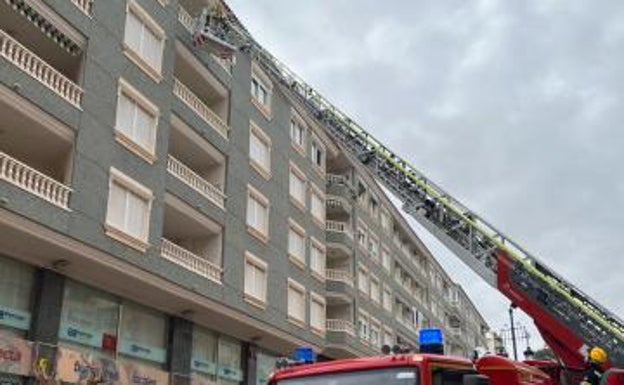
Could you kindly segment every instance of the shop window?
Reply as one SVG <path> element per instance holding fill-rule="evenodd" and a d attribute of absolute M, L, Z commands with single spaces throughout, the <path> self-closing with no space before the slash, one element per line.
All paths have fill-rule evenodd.
<path fill-rule="evenodd" d="M 5 327 L 25 331 L 29 329 L 31 317 L 30 310 L 30 302 L 34 278 L 34 269 L 29 266 L 7 258 L 0 257 L 0 327 Z"/>
<path fill-rule="evenodd" d="M 81 345 L 114 353 L 117 348 L 117 333 L 119 317 L 119 303 L 113 296 L 69 280 L 65 285 L 59 332 L 59 338 L 63 341 Z"/>
<path fill-rule="evenodd" d="M 242 381 L 243 377 L 241 365 L 241 345 L 238 343 L 224 338 L 220 338 L 218 348 L 218 375 L 220 384 L 236 384 Z"/>
<path fill-rule="evenodd" d="M 121 319 L 121 340 L 119 352 L 127 356 L 158 363 L 165 363 L 166 359 L 166 320 L 164 315 L 142 307 L 132 304 L 124 304 Z"/>
<path fill-rule="evenodd" d="M 214 381 L 216 379 L 217 369 L 217 337 L 209 331 L 195 325 L 193 333 L 193 344 L 191 368 L 193 372 L 203 376 L 208 376 L 210 380 Z"/>

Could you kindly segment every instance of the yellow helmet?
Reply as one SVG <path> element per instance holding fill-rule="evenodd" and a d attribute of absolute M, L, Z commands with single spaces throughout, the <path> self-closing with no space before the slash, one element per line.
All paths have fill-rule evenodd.
<path fill-rule="evenodd" d="M 588 355 L 589 359 L 597 363 L 602 364 L 606 362 L 608 358 L 608 356 L 605 350 L 599 347 L 594 347 L 589 351 Z"/>

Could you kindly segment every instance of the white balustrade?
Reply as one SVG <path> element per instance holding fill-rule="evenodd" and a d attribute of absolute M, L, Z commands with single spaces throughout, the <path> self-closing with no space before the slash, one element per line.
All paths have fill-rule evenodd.
<path fill-rule="evenodd" d="M 69 209 L 68 205 L 71 189 L 63 184 L 34 169 L 2 152 L 0 152 L 0 178 L 49 202 L 64 209 Z"/>
<path fill-rule="evenodd" d="M 197 96 L 187 87 L 177 79 L 174 79 L 174 94 L 207 123 L 213 127 L 216 131 L 226 139 L 228 138 L 229 127 L 224 123 L 218 115 L 214 112 Z"/>
<path fill-rule="evenodd" d="M 331 184 L 347 184 L 348 180 L 346 176 L 337 174 L 327 174 L 326 177 L 327 181 Z"/>
<path fill-rule="evenodd" d="M 326 319 L 326 330 L 333 332 L 343 332 L 353 336 L 355 336 L 355 329 L 353 323 L 347 320 L 337 319 Z"/>
<path fill-rule="evenodd" d="M 93 1 L 94 0 L 71 0 L 73 4 L 77 7 L 84 13 L 88 16 L 90 16 L 92 11 Z"/>
<path fill-rule="evenodd" d="M 185 249 L 168 240 L 163 238 L 161 245 L 161 256 L 166 259 L 187 269 L 195 273 L 211 280 L 217 283 L 221 284 L 221 268 Z"/>
<path fill-rule="evenodd" d="M 351 229 L 348 223 L 328 220 L 327 222 L 326 220 L 326 229 L 327 231 L 343 233 L 347 235 L 352 239 L 353 235 L 351 231 Z"/>
<path fill-rule="evenodd" d="M 167 169 L 170 173 L 220 207 L 224 209 L 224 205 L 226 197 L 224 193 L 219 189 L 200 176 L 187 166 L 169 154 L 167 161 Z"/>
<path fill-rule="evenodd" d="M 194 25 L 195 22 L 192 16 L 181 6 L 179 6 L 178 15 L 178 20 L 185 28 L 188 32 L 192 34 L 193 33 Z"/>
<path fill-rule="evenodd" d="M 1 56 L 49 88 L 74 106 L 80 108 L 83 91 L 79 86 L 58 71 L 42 59 L 22 45 L 16 40 L 4 31 L 0 29 L 0 56 Z"/>
<path fill-rule="evenodd" d="M 348 271 L 335 269 L 326 269 L 325 274 L 326 272 L 326 279 L 332 281 L 341 282 L 351 286 L 353 286 L 353 276 Z"/>

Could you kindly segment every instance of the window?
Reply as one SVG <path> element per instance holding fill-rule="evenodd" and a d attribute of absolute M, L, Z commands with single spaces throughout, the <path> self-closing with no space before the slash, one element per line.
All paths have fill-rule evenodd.
<path fill-rule="evenodd" d="M 389 287 L 385 287 L 383 293 L 383 308 L 389 312 L 392 312 L 392 292 L 390 288 Z"/>
<path fill-rule="evenodd" d="M 366 312 L 360 311 L 358 319 L 358 327 L 360 339 L 363 341 L 368 342 L 370 338 L 370 329 L 369 316 Z"/>
<path fill-rule="evenodd" d="M 311 152 L 311 159 L 314 165 L 320 170 L 324 171 L 325 165 L 325 150 L 323 146 L 317 138 L 312 139 Z"/>
<path fill-rule="evenodd" d="M 326 216 L 325 209 L 325 199 L 319 189 L 314 186 L 311 191 L 311 206 L 310 210 L 313 218 L 324 225 Z"/>
<path fill-rule="evenodd" d="M 149 15 L 146 11 L 139 6 L 135 1 L 131 0 L 128 6 L 124 35 L 124 48 L 129 57 L 134 61 L 153 78 L 159 82 L 160 78 L 164 46 L 165 32 Z"/>
<path fill-rule="evenodd" d="M 292 115 L 290 122 L 290 134 L 292 143 L 297 149 L 301 151 L 305 151 L 305 140 L 306 128 L 304 123 L 302 119 L 293 111 Z"/>
<path fill-rule="evenodd" d="M 374 262 L 379 263 L 379 239 L 374 236 L 371 235 L 368 240 L 368 249 L 371 255 L 371 258 Z"/>
<path fill-rule="evenodd" d="M 378 278 L 371 274 L 370 281 L 371 300 L 379 304 L 381 302 L 380 297 L 380 284 Z"/>
<path fill-rule="evenodd" d="M 250 124 L 250 136 L 249 153 L 251 165 L 264 177 L 268 179 L 271 174 L 271 140 L 260 128 L 253 123 Z"/>
<path fill-rule="evenodd" d="M 305 267 L 305 260 L 306 238 L 305 231 L 302 227 L 292 220 L 290 220 L 289 228 L 288 243 L 288 249 L 290 260 L 301 267 Z"/>
<path fill-rule="evenodd" d="M 59 331 L 59 338 L 64 341 L 111 352 L 115 352 L 117 348 L 117 335 L 120 305 L 116 299 L 108 294 L 68 280 L 65 285 L 64 290 Z"/>
<path fill-rule="evenodd" d="M 370 322 L 370 342 L 373 347 L 377 347 L 381 346 L 381 330 L 379 321 L 374 318 L 371 317 Z"/>
<path fill-rule="evenodd" d="M 364 224 L 360 222 L 358 223 L 357 240 L 359 245 L 362 249 L 366 250 L 367 244 L 367 230 Z"/>
<path fill-rule="evenodd" d="M 246 299 L 255 304 L 263 305 L 266 303 L 267 285 L 268 280 L 267 277 L 267 265 L 264 261 L 249 253 L 245 253 L 245 266 L 244 287 L 244 291 Z"/>
<path fill-rule="evenodd" d="M 372 196 L 372 192 L 371 195 L 369 198 L 369 210 L 372 216 L 375 217 L 376 217 L 378 213 L 379 205 L 377 197 L 373 195 Z"/>
<path fill-rule="evenodd" d="M 252 66 L 251 90 L 252 102 L 260 111 L 266 118 L 270 119 L 271 109 L 271 100 L 272 86 L 269 78 L 254 62 Z"/>
<path fill-rule="evenodd" d="M 34 269 L 28 265 L 20 263 L 11 259 L 0 257 L 0 313 L 4 315 L 0 320 L 0 326 L 2 326 L 25 331 L 29 329 L 31 317 L 30 310 L 31 295 L 34 283 Z"/>
<path fill-rule="evenodd" d="M 305 174 L 300 170 L 293 164 L 291 163 L 290 167 L 289 184 L 290 196 L 299 207 L 305 208 L 306 204 L 306 181 Z"/>
<path fill-rule="evenodd" d="M 242 351 L 240 343 L 221 337 L 220 336 L 218 346 L 218 375 L 220 379 L 219 383 L 223 382 L 227 384 L 235 385 L 243 380 L 242 361 L 241 357 Z"/>
<path fill-rule="evenodd" d="M 463 379 L 464 375 L 475 374 L 475 370 L 463 369 L 446 368 L 440 367 L 436 367 L 432 369 L 432 385 L 460 385 L 463 383 Z"/>
<path fill-rule="evenodd" d="M 369 295 L 369 290 L 370 290 L 369 286 L 368 271 L 365 267 L 361 266 L 358 269 L 358 288 L 360 292 L 366 295 Z"/>
<path fill-rule="evenodd" d="M 165 363 L 166 359 L 166 320 L 164 315 L 142 307 L 132 304 L 124 304 L 121 319 L 121 342 L 119 352 L 125 355 L 158 363 Z"/>
<path fill-rule="evenodd" d="M 305 288 L 301 285 L 292 279 L 288 279 L 288 316 L 290 320 L 302 326 L 305 324 L 306 315 L 305 296 Z"/>
<path fill-rule="evenodd" d="M 383 340 L 383 344 L 391 347 L 395 344 L 393 343 L 395 343 L 393 334 L 392 329 L 384 327 Z"/>
<path fill-rule="evenodd" d="M 201 375 L 208 375 L 212 380 L 217 373 L 217 337 L 211 332 L 194 324 L 193 331 L 192 356 L 191 369 L 194 373 L 198 373 Z"/>
<path fill-rule="evenodd" d="M 259 192 L 252 187 L 248 186 L 247 218 L 247 225 L 254 235 L 259 235 L 262 240 L 266 240 L 268 238 L 269 224 L 269 204 L 267 199 Z"/>
<path fill-rule="evenodd" d="M 390 273 L 392 262 L 392 261 L 389 250 L 383 246 L 382 245 L 382 250 L 381 254 L 382 258 L 382 267 L 389 273 Z"/>
<path fill-rule="evenodd" d="M 310 325 L 313 330 L 319 333 L 325 333 L 325 313 L 326 309 L 325 300 L 322 296 L 317 295 L 317 294 L 312 292 L 310 298 Z"/>
<path fill-rule="evenodd" d="M 310 263 L 312 272 L 322 279 L 325 280 L 326 260 L 326 252 L 325 248 L 322 243 L 311 237 L 311 246 Z"/>
<path fill-rule="evenodd" d="M 382 228 L 387 231 L 390 231 L 392 227 L 392 220 L 389 213 L 386 209 L 382 209 L 381 212 L 381 220 L 380 220 Z"/>
<path fill-rule="evenodd" d="M 155 151 L 157 124 L 159 112 L 158 108 L 134 88 L 122 79 L 120 79 L 119 86 L 115 128 L 117 139 L 121 144 L 145 159 L 151 163 L 155 160 Z"/>
<path fill-rule="evenodd" d="M 137 182 L 112 167 L 110 173 L 109 193 L 106 223 L 107 234 L 127 244 L 144 252 L 147 246 L 149 231 L 149 222 L 151 203 L 153 196 L 151 191 Z"/>

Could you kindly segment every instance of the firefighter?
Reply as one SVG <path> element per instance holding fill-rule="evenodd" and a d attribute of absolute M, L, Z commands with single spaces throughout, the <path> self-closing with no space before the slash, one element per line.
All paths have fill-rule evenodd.
<path fill-rule="evenodd" d="M 604 349 L 598 347 L 594 347 L 588 351 L 587 358 L 587 367 L 583 373 L 583 378 L 580 385 L 599 385 L 602 375 L 604 371 L 602 366 L 606 363 L 607 359 L 607 354 Z"/>

